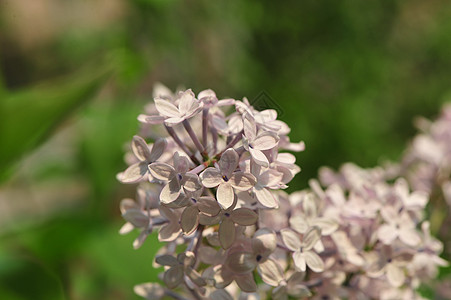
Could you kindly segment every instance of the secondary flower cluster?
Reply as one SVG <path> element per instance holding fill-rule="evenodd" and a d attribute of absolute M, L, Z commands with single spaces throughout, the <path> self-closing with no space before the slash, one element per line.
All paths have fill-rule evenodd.
<path fill-rule="evenodd" d="M 159 85 L 154 94 L 154 102 L 146 107 L 146 113 L 137 118 L 142 124 L 140 135 L 134 137 L 126 159 L 130 166 L 117 176 L 122 183 L 138 183 L 137 200 L 125 199 L 121 201 L 121 211 L 126 223 L 121 229 L 122 234 L 138 229 L 140 233 L 134 243 L 134 248 L 139 248 L 151 232 L 158 229 L 158 239 L 166 244 L 159 250 L 154 266 L 165 266 L 161 278 L 166 287 L 153 282 L 137 285 L 134 292 L 148 299 L 171 297 L 175 299 L 266 299 L 310 298 L 315 299 L 420 299 L 415 290 L 423 280 L 434 277 L 438 267 L 447 263 L 438 256 L 442 245 L 430 235 L 428 222 L 424 220 L 423 212 L 428 200 L 428 194 L 420 191 L 411 193 L 406 181 L 401 178 L 393 184 L 387 184 L 388 172 L 380 168 L 365 170 L 347 163 L 338 174 L 328 169 L 321 170 L 320 181 L 310 180 L 310 189 L 288 195 L 283 190 L 300 170 L 292 154 L 280 151 L 304 151 L 304 143 L 291 143 L 287 135 L 290 131 L 289 127 L 277 118 L 275 110 L 256 111 L 247 100 L 218 99 L 213 91 L 205 90 L 196 95 L 190 90 L 173 93 Z M 153 145 L 146 142 L 150 139 L 154 140 Z"/>
<path fill-rule="evenodd" d="M 422 132 L 415 137 L 404 158 L 401 165 L 401 174 L 405 174 L 414 189 L 421 190 L 438 197 L 443 197 L 450 207 L 451 205 L 451 105 L 449 104 L 443 108 L 441 115 L 436 121 L 432 122 L 425 119 L 419 119 L 418 126 Z"/>

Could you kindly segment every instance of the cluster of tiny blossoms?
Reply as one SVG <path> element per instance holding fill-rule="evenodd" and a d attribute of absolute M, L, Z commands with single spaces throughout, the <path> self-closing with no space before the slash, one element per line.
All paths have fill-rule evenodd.
<path fill-rule="evenodd" d="M 422 132 L 416 136 L 407 151 L 401 164 L 401 174 L 405 175 L 414 189 L 424 191 L 435 197 L 444 199 L 451 208 L 451 103 L 443 107 L 441 115 L 438 119 L 433 122 L 423 119 L 418 120 L 417 125 Z"/>
<path fill-rule="evenodd" d="M 158 86 L 154 93 L 154 102 L 146 107 L 146 113 L 137 118 L 143 124 L 140 134 L 134 137 L 126 159 L 130 166 L 117 177 L 122 183 L 138 184 L 136 200 L 124 199 L 121 203 L 122 216 L 127 221 L 120 231 L 123 235 L 137 228 L 141 232 L 132 245 L 138 249 L 151 232 L 158 229 L 158 239 L 165 244 L 158 252 L 153 265 L 165 267 L 161 278 L 164 284 L 148 283 L 135 286 L 135 293 L 147 299 L 173 298 L 178 299 L 274 299 L 420 299 L 415 291 L 421 282 L 436 275 L 437 267 L 447 263 L 438 256 L 442 245 L 430 235 L 428 222 L 424 220 L 423 210 L 428 201 L 427 194 L 420 191 L 411 193 L 405 180 L 399 178 L 393 185 L 386 182 L 387 173 L 382 169 L 365 170 L 349 164 L 344 166 L 338 174 L 326 168 L 321 171 L 320 181 L 310 180 L 310 189 L 288 195 L 283 190 L 300 170 L 292 154 L 280 151 L 304 151 L 304 143 L 291 143 L 287 135 L 291 129 L 278 119 L 275 110 L 256 111 L 247 100 L 218 99 L 213 91 L 207 89 L 196 96 L 190 89 L 173 94 L 166 87 Z"/>

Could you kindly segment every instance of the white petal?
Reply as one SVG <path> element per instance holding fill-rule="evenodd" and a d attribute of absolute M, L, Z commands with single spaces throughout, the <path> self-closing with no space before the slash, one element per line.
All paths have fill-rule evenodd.
<path fill-rule="evenodd" d="M 278 207 L 279 203 L 275 197 L 268 189 L 264 188 L 256 188 L 254 189 L 255 195 L 256 197 L 260 204 L 261 204 L 265 207 L 270 208 L 274 208 Z"/>
<path fill-rule="evenodd" d="M 320 272 L 324 271 L 324 263 L 321 259 L 315 252 L 311 251 L 306 251 L 304 254 L 305 259 L 306 263 L 311 270 L 315 272 Z"/>
<path fill-rule="evenodd" d="M 170 180 L 176 175 L 175 170 L 171 165 L 164 163 L 159 162 L 155 162 L 149 165 L 149 170 L 152 176 L 157 179 L 159 180 L 168 181 Z"/>
<path fill-rule="evenodd" d="M 301 242 L 298 236 L 295 232 L 290 229 L 282 229 L 280 232 L 282 239 L 283 242 L 286 247 L 292 251 L 295 251 L 299 250 L 301 246 Z"/>
<path fill-rule="evenodd" d="M 162 124 L 166 118 L 167 117 L 156 115 L 148 115 L 140 114 L 137 119 L 138 119 L 138 121 L 142 123 L 155 125 L 160 124 Z"/>
<path fill-rule="evenodd" d="M 246 208 L 239 208 L 232 211 L 231 216 L 233 222 L 239 225 L 245 226 L 249 226 L 254 224 L 257 222 L 258 216 L 255 212 L 250 209 Z"/>
<path fill-rule="evenodd" d="M 184 92 L 179 94 L 179 109 L 180 113 L 184 115 L 188 112 L 189 112 L 192 106 L 196 104 L 197 100 L 194 97 L 194 96 L 193 92 L 190 89 L 185 91 Z"/>
<path fill-rule="evenodd" d="M 198 272 L 191 267 L 187 267 L 189 268 L 186 268 L 186 275 L 198 286 L 204 286 L 207 284 L 206 282 Z"/>
<path fill-rule="evenodd" d="M 253 271 L 257 265 L 257 261 L 256 261 L 254 253 L 244 252 L 233 252 L 227 256 L 225 264 L 230 270 L 236 274 L 242 274 L 249 273 Z"/>
<path fill-rule="evenodd" d="M 165 272 L 164 275 L 164 281 L 166 284 L 168 288 L 173 289 L 175 288 L 182 282 L 183 278 L 183 268 L 178 266 L 174 267 L 172 267 Z"/>
<path fill-rule="evenodd" d="M 129 222 L 125 223 L 121 228 L 120 227 L 119 234 L 123 235 L 128 233 L 132 231 L 135 227 L 130 223 Z"/>
<path fill-rule="evenodd" d="M 203 185 L 208 188 L 212 188 L 218 186 L 222 181 L 222 177 L 220 172 L 217 168 L 210 167 L 205 170 L 199 176 L 201 180 Z"/>
<path fill-rule="evenodd" d="M 311 227 L 303 237 L 302 243 L 302 247 L 306 250 L 308 250 L 312 249 L 319 240 L 321 237 L 321 229 L 320 231 L 319 227 L 313 226 L 315 227 Z"/>
<path fill-rule="evenodd" d="M 164 152 L 166 148 L 167 144 L 167 143 L 166 139 L 162 138 L 158 138 L 153 145 L 149 156 L 148 162 L 155 162 Z"/>
<path fill-rule="evenodd" d="M 259 150 L 251 148 L 249 148 L 249 151 L 255 163 L 267 167 L 269 166 L 269 163 L 267 158 L 263 152 Z"/>
<path fill-rule="evenodd" d="M 155 99 L 155 106 L 159 113 L 164 116 L 169 118 L 178 117 L 180 116 L 179 109 L 178 111 L 177 107 L 168 101 L 160 99 Z"/>
<path fill-rule="evenodd" d="M 392 226 L 386 224 L 382 224 L 379 228 L 377 232 L 377 235 L 380 241 L 387 245 L 391 244 L 397 237 L 398 235 L 398 230 L 397 230 Z"/>
<path fill-rule="evenodd" d="M 133 243 L 133 247 L 135 250 L 140 248 L 143 244 L 147 238 L 147 237 L 149 233 L 147 230 L 143 230 L 139 235 L 134 241 Z"/>
<path fill-rule="evenodd" d="M 178 223 L 170 223 L 165 225 L 164 225 L 160 228 L 159 235 L 158 234 L 159 241 L 163 241 L 167 242 L 175 240 L 179 235 L 181 231 L 180 227 Z"/>
<path fill-rule="evenodd" d="M 251 142 L 253 148 L 259 150 L 266 150 L 271 149 L 275 147 L 279 141 L 279 137 L 274 133 L 273 132 L 265 131 L 260 134 L 252 141 Z"/>
<path fill-rule="evenodd" d="M 165 119 L 165 121 L 164 122 L 166 126 L 171 127 L 175 126 L 175 125 L 179 124 L 185 120 L 185 118 L 181 117 L 173 117 L 171 118 Z"/>
<path fill-rule="evenodd" d="M 334 220 L 323 217 L 319 218 L 315 218 L 311 223 L 312 226 L 318 226 L 321 230 L 321 235 L 326 236 L 331 234 L 337 230 L 339 226 Z"/>
<path fill-rule="evenodd" d="M 300 233 L 305 234 L 309 228 L 309 225 L 305 216 L 303 215 L 295 215 L 289 219 L 289 223 L 291 228 Z"/>
<path fill-rule="evenodd" d="M 190 206 L 186 208 L 185 208 L 181 216 L 181 224 L 180 224 L 183 231 L 186 235 L 190 235 L 192 233 L 196 230 L 199 223 L 199 211 L 196 206 Z"/>
<path fill-rule="evenodd" d="M 185 173 L 182 178 L 181 185 L 183 185 L 184 189 L 188 191 L 193 192 L 198 191 L 203 189 L 203 187 L 198 176 L 195 174 L 189 173 Z M 201 190 L 200 193 L 198 194 L 201 194 Z"/>
<path fill-rule="evenodd" d="M 267 228 L 262 228 L 260 229 L 254 233 L 254 235 L 252 239 L 252 248 L 254 252 L 259 254 L 263 256 L 263 259 L 267 257 L 275 250 L 277 246 L 277 242 L 276 235 L 273 231 Z"/>
<path fill-rule="evenodd" d="M 175 177 L 165 185 L 161 191 L 160 195 L 160 199 L 161 203 L 168 204 L 176 200 L 179 196 L 181 192 L 180 188 L 180 184 L 177 177 Z"/>
<path fill-rule="evenodd" d="M 163 266 L 175 266 L 179 264 L 178 260 L 175 257 L 171 255 L 160 255 L 162 256 L 158 256 L 155 258 L 155 262 Z"/>
<path fill-rule="evenodd" d="M 229 218 L 225 218 L 220 225 L 218 230 L 219 238 L 221 245 L 224 249 L 228 249 L 234 243 L 235 239 L 235 226 L 231 219 Z"/>
<path fill-rule="evenodd" d="M 243 121 L 244 129 L 244 133 L 247 139 L 251 141 L 255 139 L 257 130 L 256 127 L 256 123 L 253 117 L 250 113 L 246 113 L 244 116 Z"/>
<path fill-rule="evenodd" d="M 220 207 L 215 198 L 211 197 L 200 197 L 197 201 L 199 211 L 208 216 L 215 216 L 219 213 L 221 208 Z"/>
<path fill-rule="evenodd" d="M 255 292 L 257 290 L 257 286 L 252 273 L 248 273 L 248 274 L 237 276 L 236 276 L 235 280 L 240 289 L 244 292 L 249 293 Z"/>
<path fill-rule="evenodd" d="M 231 177 L 229 181 L 232 186 L 236 189 L 240 191 L 246 191 L 253 187 L 255 185 L 256 181 L 255 177 L 252 174 L 248 173 L 239 172 L 235 172 Z"/>
<path fill-rule="evenodd" d="M 222 155 L 219 161 L 219 164 L 222 175 L 227 176 L 225 177 L 230 178 L 232 174 L 237 168 L 239 160 L 239 158 L 238 153 L 232 148 L 228 148 Z"/>
<path fill-rule="evenodd" d="M 304 254 L 298 251 L 297 251 L 293 253 L 292 257 L 295 264 L 296 269 L 301 271 L 304 272 L 306 271 L 306 262 Z"/>
<path fill-rule="evenodd" d="M 127 210 L 122 216 L 126 221 L 131 223 L 134 226 L 138 228 L 143 228 L 148 226 L 149 222 L 149 216 L 139 209 L 131 209 Z"/>
<path fill-rule="evenodd" d="M 141 161 L 149 161 L 150 157 L 150 151 L 148 146 L 144 139 L 139 136 L 135 135 L 133 138 L 132 143 L 132 150 L 136 157 Z"/>
<path fill-rule="evenodd" d="M 405 275 L 403 270 L 397 266 L 391 263 L 390 263 L 386 265 L 386 270 L 387 278 L 390 284 L 395 287 L 399 287 L 404 283 L 405 279 Z"/>
<path fill-rule="evenodd" d="M 218 186 L 216 194 L 218 203 L 225 209 L 229 208 L 232 204 L 233 204 L 235 195 L 232 186 L 228 183 L 222 183 Z"/>
<path fill-rule="evenodd" d="M 163 287 L 156 283 L 142 283 L 144 284 L 135 285 L 134 288 L 134 292 L 139 296 L 143 297 L 147 299 L 160 299 L 164 297 L 165 292 Z"/>
<path fill-rule="evenodd" d="M 271 187 L 279 185 L 282 181 L 283 175 L 282 173 L 276 170 L 273 169 L 269 169 L 261 173 L 258 179 L 259 184 L 266 187 Z"/>
<path fill-rule="evenodd" d="M 131 183 L 135 183 L 139 181 L 147 174 L 148 170 L 148 166 L 146 162 L 139 162 L 141 163 L 136 163 L 128 167 L 122 174 L 119 179 L 122 183 L 127 183 L 127 184 Z"/>
<path fill-rule="evenodd" d="M 407 245 L 411 246 L 415 246 L 419 244 L 421 241 L 421 239 L 418 233 L 415 229 L 403 228 L 402 227 L 399 233 L 399 239 Z"/>
<path fill-rule="evenodd" d="M 263 281 L 267 284 L 273 286 L 278 286 L 280 281 L 284 280 L 284 276 L 283 271 L 279 264 L 270 259 L 258 265 L 258 269 L 259 273 L 261 276 Z"/>

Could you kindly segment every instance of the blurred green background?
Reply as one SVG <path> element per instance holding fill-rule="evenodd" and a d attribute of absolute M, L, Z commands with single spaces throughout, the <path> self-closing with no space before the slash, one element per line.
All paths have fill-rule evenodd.
<path fill-rule="evenodd" d="M 441 104 L 451 98 L 451 2 L 444 0 L 335 1 L 331 0 L 277 1 L 108 0 L 72 1 L 44 0 L 0 0 L 0 299 L 140 299 L 133 294 L 133 284 L 157 280 L 157 273 L 152 267 L 152 257 L 159 246 L 155 237 L 151 237 L 140 250 L 132 250 L 132 242 L 138 233 L 120 236 L 118 231 L 123 222 L 119 213 L 120 198 L 134 196 L 134 187 L 119 185 L 114 175 L 126 168 L 123 158 L 127 143 L 138 128 L 137 116 L 151 99 L 152 85 L 158 81 L 173 89 L 181 85 L 197 92 L 207 88 L 215 90 L 219 97 L 248 98 L 259 106 L 274 106 L 292 129 L 291 140 L 306 142 L 307 150 L 297 155 L 302 171 L 291 184 L 290 191 L 305 187 L 308 179 L 315 176 L 321 165 L 336 167 L 349 160 L 366 167 L 374 166 L 384 160 L 397 160 L 416 131 L 412 122 L 415 116 L 433 117 L 438 114 Z M 255 101 L 263 91 L 266 101 Z"/>

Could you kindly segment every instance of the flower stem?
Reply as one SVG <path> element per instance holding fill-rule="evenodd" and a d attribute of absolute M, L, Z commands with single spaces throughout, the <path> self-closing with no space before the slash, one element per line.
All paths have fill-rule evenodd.
<path fill-rule="evenodd" d="M 201 154 L 204 155 L 205 149 L 200 142 L 192 128 L 188 120 L 184 120 L 182 123 L 185 129 L 191 138 L 194 144 Z"/>
<path fill-rule="evenodd" d="M 207 108 L 203 110 L 202 117 L 202 144 L 205 149 L 207 147 L 208 131 L 208 117 L 209 109 Z"/>
<path fill-rule="evenodd" d="M 180 139 L 173 128 L 166 125 L 165 126 L 165 127 L 168 133 L 182 150 L 189 156 L 194 163 L 200 164 L 200 163 L 197 159 L 186 146 Z"/>

